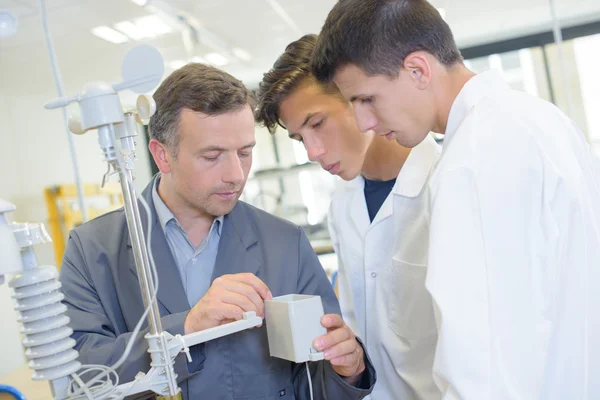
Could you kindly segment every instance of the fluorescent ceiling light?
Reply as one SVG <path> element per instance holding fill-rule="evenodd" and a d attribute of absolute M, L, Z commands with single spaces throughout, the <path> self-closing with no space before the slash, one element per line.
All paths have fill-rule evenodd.
<path fill-rule="evenodd" d="M 91 32 L 98 37 L 103 39 L 112 43 L 119 44 L 124 43 L 128 41 L 128 37 L 117 31 L 109 27 L 105 26 L 97 26 L 99 27 L 92 28 Z"/>
<path fill-rule="evenodd" d="M 130 0 L 134 3 L 139 6 L 146 6 L 148 4 L 149 0 Z"/>
<path fill-rule="evenodd" d="M 251 59 L 251 55 L 246 51 L 240 48 L 234 48 L 232 51 L 233 54 L 240 59 L 244 61 L 250 61 Z"/>
<path fill-rule="evenodd" d="M 218 53 L 208 53 L 210 54 L 206 54 L 204 58 L 210 63 L 218 67 L 226 65 L 229 63 L 229 60 L 225 57 Z"/>
<path fill-rule="evenodd" d="M 199 63 L 206 64 L 207 62 L 204 58 L 196 56 L 195 56 L 193 57 L 192 57 L 191 61 L 195 63 Z"/>
<path fill-rule="evenodd" d="M 131 39 L 136 41 L 154 38 L 165 34 L 171 32 L 171 27 L 164 22 L 158 15 L 149 15 L 135 19 L 132 21 L 123 21 L 115 24 L 114 27 L 121 32 L 125 34 Z"/>
<path fill-rule="evenodd" d="M 150 34 L 152 33 L 154 36 L 158 36 L 166 34 L 172 31 L 171 27 L 164 22 L 159 16 L 155 15 L 148 15 L 134 20 L 136 24 L 141 30 Z"/>
<path fill-rule="evenodd" d="M 168 64 L 169 67 L 175 70 L 181 68 L 187 64 L 184 60 L 173 60 L 175 61 L 170 61 Z"/>
<path fill-rule="evenodd" d="M 10 11 L 6 10 L 0 10 L 0 38 L 4 38 L 9 37 L 13 35 L 17 32 L 18 21 L 16 17 Z"/>
<path fill-rule="evenodd" d="M 137 41 L 146 38 L 145 34 L 137 27 L 137 25 L 130 21 L 123 21 L 115 24 L 114 26 L 117 30 L 123 33 L 133 40 Z"/>

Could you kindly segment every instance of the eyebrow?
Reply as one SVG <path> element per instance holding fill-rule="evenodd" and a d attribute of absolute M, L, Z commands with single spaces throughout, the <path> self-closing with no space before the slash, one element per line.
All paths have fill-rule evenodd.
<path fill-rule="evenodd" d="M 309 113 L 305 118 L 301 126 L 301 128 L 305 127 L 309 120 L 317 114 L 317 112 L 312 112 L 314 113 Z M 298 136 L 299 134 L 291 132 L 288 131 L 288 136 L 293 139 L 294 136 Z"/>
<path fill-rule="evenodd" d="M 249 149 L 255 147 L 256 143 L 255 141 L 253 142 L 248 144 L 241 148 L 241 150 Z"/>
<path fill-rule="evenodd" d="M 202 148 L 197 151 L 199 153 L 204 153 L 213 151 L 224 152 L 228 150 L 228 149 L 222 147 L 216 146 L 208 146 L 203 148 Z M 256 144 L 255 140 L 254 142 L 248 144 L 240 148 L 239 150 L 243 150 L 253 148 Z"/>

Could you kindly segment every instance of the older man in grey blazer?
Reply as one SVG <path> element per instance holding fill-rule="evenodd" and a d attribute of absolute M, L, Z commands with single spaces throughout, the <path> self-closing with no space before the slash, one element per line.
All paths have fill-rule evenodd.
<path fill-rule="evenodd" d="M 320 295 L 327 315 L 321 321 L 329 333 L 315 340 L 315 347 L 325 352 L 326 360 L 310 364 L 316 399 L 361 399 L 370 393 L 375 381 L 375 373 L 361 345 L 340 317 L 339 305 L 323 270 L 305 235 L 301 229 L 238 200 L 244 187 L 251 164 L 254 139 L 254 123 L 247 90 L 240 81 L 220 70 L 200 64 L 189 64 L 168 77 L 154 94 L 158 109 L 150 122 L 150 151 L 161 172 L 151 181 L 142 194 L 151 209 L 151 221 L 142 212 L 143 226 L 152 232 L 151 244 L 160 282 L 158 300 L 163 328 L 174 335 L 196 332 L 241 318 L 244 311 L 254 311 L 264 316 L 264 300 L 281 295 L 296 293 Z M 102 216 L 71 231 L 60 277 L 81 361 L 86 364 L 112 364 L 121 356 L 144 309 L 123 209 Z M 270 357 L 265 325 L 261 328 L 244 331 L 191 348 L 192 363 L 182 355 L 177 357 L 175 367 L 185 399 L 309 399 L 309 392 L 305 366 Z M 149 359 L 142 330 L 127 361 L 118 371 L 122 381 L 132 380 L 137 372 L 149 370 Z"/>

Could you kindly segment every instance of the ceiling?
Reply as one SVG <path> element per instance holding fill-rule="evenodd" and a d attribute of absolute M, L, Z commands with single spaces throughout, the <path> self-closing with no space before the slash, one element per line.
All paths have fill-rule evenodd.
<path fill-rule="evenodd" d="M 287 44 L 304 34 L 317 32 L 336 0 L 161 0 L 168 6 L 193 18 L 200 24 L 203 33 L 214 38 L 222 49 L 241 48 L 251 55 L 251 59 L 246 61 L 233 56 L 223 68 L 254 87 Z M 78 68 L 92 68 L 98 58 L 119 60 L 134 43 L 113 44 L 91 35 L 90 28 L 103 25 L 110 26 L 118 22 L 148 15 L 150 11 L 129 0 L 46 0 L 49 24 L 60 64 L 80 62 Z M 432 0 L 433 5 L 445 9 L 445 17 L 452 28 L 460 48 L 551 29 L 551 17 L 548 0 Z M 0 10 L 6 9 L 16 15 L 19 22 L 17 34 L 8 38 L 0 38 L 0 66 L 5 71 L 19 71 L 26 65 L 33 68 L 41 57 L 47 58 L 37 0 L 0 0 Z M 600 19 L 600 0 L 556 0 L 559 16 L 566 26 Z M 188 59 L 181 32 L 175 31 L 148 42 L 158 47 L 167 62 Z M 195 48 L 194 55 L 203 57 L 215 48 L 202 43 Z M 10 74 L 3 73 L 0 80 L 11 79 Z"/>

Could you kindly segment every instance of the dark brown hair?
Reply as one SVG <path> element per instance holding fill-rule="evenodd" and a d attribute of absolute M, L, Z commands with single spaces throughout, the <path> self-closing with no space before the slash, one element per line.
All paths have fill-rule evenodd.
<path fill-rule="evenodd" d="M 251 95 L 243 83 L 227 73 L 211 66 L 197 63 L 190 63 L 175 71 L 163 81 L 153 96 L 156 103 L 156 112 L 151 118 L 149 124 L 149 136 L 164 144 L 176 157 L 179 141 L 179 136 L 177 129 L 180 114 L 183 108 L 213 116 L 237 110 L 251 104 Z"/>
<path fill-rule="evenodd" d="M 311 72 L 320 82 L 330 82 L 339 68 L 349 64 L 356 65 L 368 75 L 383 75 L 396 78 L 407 56 L 416 51 L 426 51 L 438 59 L 442 64 L 449 66 L 462 61 L 462 57 L 449 27 L 435 7 L 426 0 L 340 0 L 329 13 L 321 32 L 311 62 Z"/>
<path fill-rule="evenodd" d="M 256 122 L 266 127 L 273 134 L 276 130 L 278 125 L 283 127 L 279 119 L 279 109 L 281 102 L 295 90 L 303 82 L 310 78 L 326 92 L 339 95 L 339 92 L 335 86 L 320 84 L 315 80 L 310 71 L 310 61 L 317 42 L 317 35 L 308 34 L 288 45 L 283 53 L 275 62 L 271 70 L 264 74 L 257 93 L 257 100 L 258 104 L 255 111 L 255 118 Z"/>

